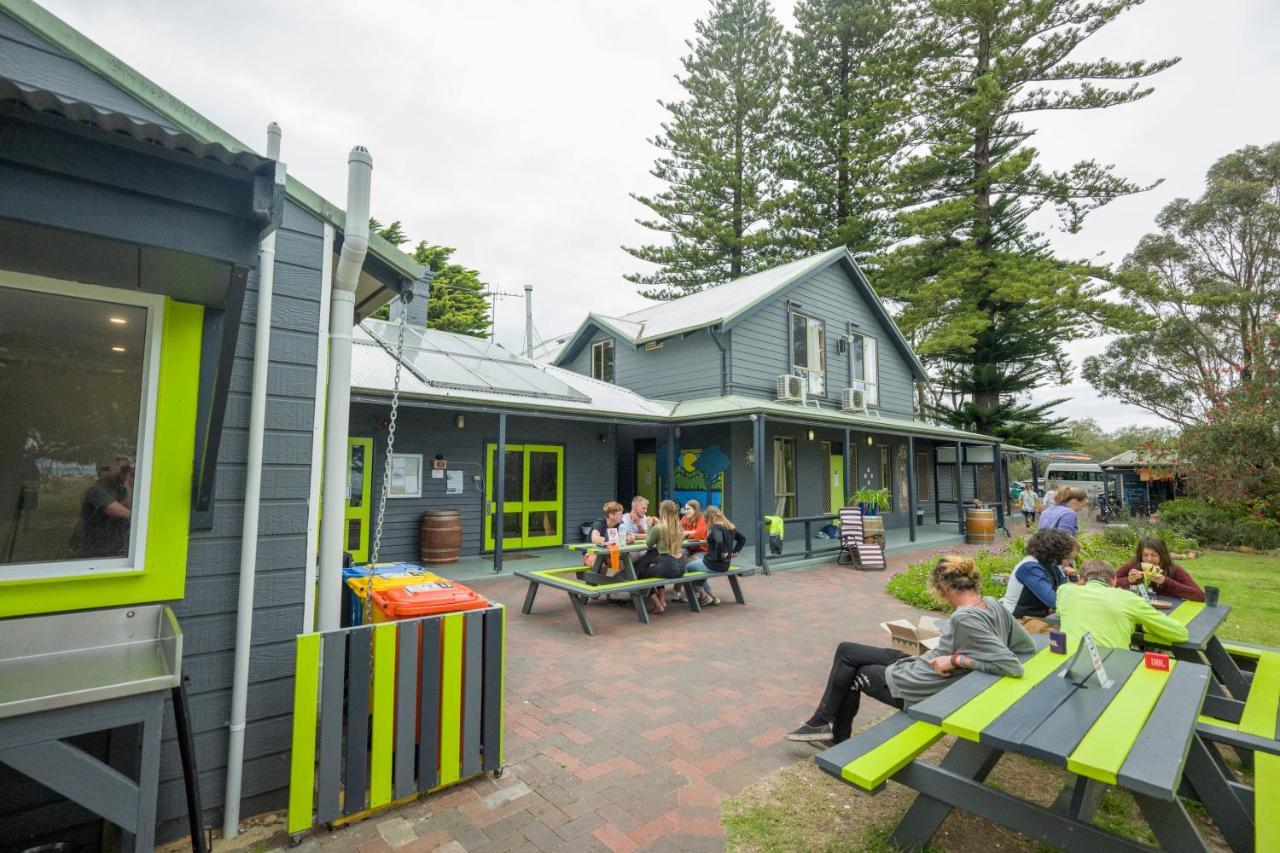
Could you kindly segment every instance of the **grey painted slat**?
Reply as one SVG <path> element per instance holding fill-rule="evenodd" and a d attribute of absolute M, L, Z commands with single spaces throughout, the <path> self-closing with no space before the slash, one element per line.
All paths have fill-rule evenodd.
<path fill-rule="evenodd" d="M 1071 656 L 1063 657 L 1063 664 L 982 730 L 980 734 L 981 742 L 1005 749 L 1018 749 L 1028 737 L 1079 688 L 1061 674 L 1070 663 Z M 1112 649 L 1099 649 L 1104 662 L 1108 661 Z"/>
<path fill-rule="evenodd" d="M 440 617 L 432 617 L 421 621 L 422 643 L 419 678 L 420 683 L 418 732 L 417 791 L 426 791 L 436 786 L 438 778 L 440 707 L 440 689 L 441 669 L 440 664 L 441 642 L 440 633 L 442 621 Z"/>
<path fill-rule="evenodd" d="M 1170 674 L 1161 695 L 1117 775 L 1118 780 L 1127 788 L 1152 796 L 1168 799 L 1178 787 L 1190 740 L 1194 735 L 1196 719 L 1209 683 L 1210 673 L 1207 667 L 1179 662 Z M 1171 741 L 1170 732 L 1187 732 L 1182 742 Z"/>
<path fill-rule="evenodd" d="M 1002 678 L 998 675 L 980 672 L 971 672 L 942 691 L 911 707 L 911 717 L 938 725 L 947 717 Z"/>
<path fill-rule="evenodd" d="M 503 627 L 504 610 L 500 607 L 485 612 L 483 713 L 482 717 L 482 732 L 483 770 L 494 771 L 500 768 L 501 759 L 504 646 L 505 641 Z"/>
<path fill-rule="evenodd" d="M 348 648 L 347 737 L 347 754 L 344 790 L 343 814 L 351 814 L 365 808 L 369 778 L 368 768 L 369 700 L 371 677 L 371 665 L 370 661 L 372 630 L 365 628 L 349 632 Z"/>
<path fill-rule="evenodd" d="M 395 798 L 402 798 L 414 793 L 414 768 L 415 752 L 414 733 L 417 720 L 417 684 L 419 636 L 419 622 L 403 622 L 398 625 L 397 644 L 397 667 L 393 773 Z"/>
<path fill-rule="evenodd" d="M 1105 660 L 1108 675 L 1113 682 L 1110 688 L 1099 688 L 1092 676 L 1085 687 L 1079 688 L 1028 738 L 1022 743 L 1022 751 L 1040 759 L 1063 765 L 1085 735 L 1143 659 L 1141 654 L 1125 649 L 1115 649 Z"/>
<path fill-rule="evenodd" d="M 463 779 L 480 772 L 480 752 L 482 723 L 483 649 L 484 631 L 483 627 L 484 613 L 476 611 L 467 613 L 465 617 L 464 644 L 464 701 L 462 715 L 462 740 L 461 773 Z"/>
<path fill-rule="evenodd" d="M 322 671 L 317 800 L 317 823 L 328 823 L 340 815 L 343 712 L 343 690 L 346 673 L 347 632 L 333 632 L 324 635 L 322 642 Z"/>
<path fill-rule="evenodd" d="M 1219 606 L 1214 608 L 1206 607 L 1187 624 L 1188 636 L 1187 644 L 1203 648 L 1229 615 L 1231 609 L 1230 606 Z"/>
<path fill-rule="evenodd" d="M 843 767 L 859 757 L 893 738 L 916 722 L 904 712 L 900 711 L 893 714 L 866 730 L 818 754 L 816 760 L 820 767 L 827 772 L 839 778 Z"/>

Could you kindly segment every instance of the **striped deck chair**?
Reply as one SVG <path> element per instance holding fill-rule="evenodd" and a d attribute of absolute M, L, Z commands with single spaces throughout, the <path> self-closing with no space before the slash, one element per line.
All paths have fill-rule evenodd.
<path fill-rule="evenodd" d="M 865 541 L 863 534 L 863 522 L 862 511 L 857 506 L 840 508 L 839 515 L 840 552 L 837 557 L 837 564 L 843 565 L 856 563 L 861 569 L 887 569 L 887 563 L 882 545 Z M 843 560 L 847 555 L 848 561 Z"/>

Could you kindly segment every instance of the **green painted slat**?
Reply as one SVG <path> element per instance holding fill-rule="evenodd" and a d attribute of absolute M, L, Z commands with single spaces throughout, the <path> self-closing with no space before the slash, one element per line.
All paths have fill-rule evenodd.
<path fill-rule="evenodd" d="M 1268 652 L 1260 657 L 1249 692 L 1249 696 L 1240 720 L 1239 731 L 1269 739 L 1277 738 L 1277 717 L 1280 710 L 1280 653 Z"/>
<path fill-rule="evenodd" d="M 1280 756 L 1261 753 L 1255 753 L 1254 783 L 1255 821 L 1255 850 L 1260 851 L 1280 851 L 1280 822 L 1271 807 L 1280 800 Z"/>
<path fill-rule="evenodd" d="M 1177 621 L 1184 626 L 1190 625 L 1188 624 L 1206 608 L 1203 602 L 1184 601 L 1170 611 L 1170 615 Z"/>
<path fill-rule="evenodd" d="M 294 698 L 289 802 L 287 823 L 289 832 L 294 833 L 309 828 L 312 823 L 312 807 L 316 754 L 315 750 L 318 713 L 319 668 L 321 643 L 319 633 L 298 636 L 295 657 L 295 694 Z"/>
<path fill-rule="evenodd" d="M 1045 678 L 1067 663 L 1075 651 L 1075 643 L 1069 643 L 1066 655 L 1055 654 L 1048 648 L 1041 650 L 1024 664 L 1024 673 L 1020 678 L 1006 677 L 1001 679 L 946 718 L 942 724 L 942 730 L 973 741 L 979 741 L 981 731 Z"/>
<path fill-rule="evenodd" d="M 1117 775 L 1161 695 L 1177 661 L 1170 660 L 1171 672 L 1151 669 L 1141 665 L 1136 668 L 1120 690 L 1068 758 L 1066 767 L 1073 772 L 1113 785 L 1117 783 Z"/>
<path fill-rule="evenodd" d="M 1266 650 L 1260 647 L 1242 644 L 1228 640 L 1220 640 L 1223 647 L 1227 652 L 1233 656 L 1258 660 Z"/>
<path fill-rule="evenodd" d="M 873 791 L 943 736 L 943 729 L 928 723 L 917 721 L 885 743 L 878 746 L 843 767 L 841 773 L 844 779 L 868 791 Z"/>
<path fill-rule="evenodd" d="M 446 615 L 443 620 L 440 739 L 440 785 L 448 785 L 460 779 L 460 766 L 463 663 L 463 613 Z"/>
<path fill-rule="evenodd" d="M 372 716 L 370 762 L 369 805 L 373 808 L 389 803 L 392 798 L 392 787 L 396 643 L 397 623 L 391 622 L 378 625 L 374 628 Z"/>

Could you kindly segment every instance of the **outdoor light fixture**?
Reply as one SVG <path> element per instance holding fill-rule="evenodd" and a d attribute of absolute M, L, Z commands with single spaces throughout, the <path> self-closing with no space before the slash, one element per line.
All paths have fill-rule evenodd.
<path fill-rule="evenodd" d="M 465 429 L 465 416 L 462 414 L 458 414 L 455 419 L 456 427 L 459 429 Z"/>
<path fill-rule="evenodd" d="M 870 435 L 868 435 L 867 442 L 868 446 L 872 446 L 873 444 L 873 437 Z"/>
<path fill-rule="evenodd" d="M 122 346 L 115 346 L 111 347 L 112 352 L 122 353 L 126 352 L 126 348 Z"/>
<path fill-rule="evenodd" d="M 808 440 L 812 442 L 815 438 L 815 434 L 814 430 L 810 429 L 807 434 Z"/>
<path fill-rule="evenodd" d="M 680 426 L 676 426 L 674 429 L 674 434 L 675 438 L 680 439 L 682 436 L 682 430 Z"/>
<path fill-rule="evenodd" d="M 109 322 L 113 324 L 119 325 L 123 325 L 127 324 L 126 318 L 122 317 L 116 317 L 114 316 L 109 318 Z"/>

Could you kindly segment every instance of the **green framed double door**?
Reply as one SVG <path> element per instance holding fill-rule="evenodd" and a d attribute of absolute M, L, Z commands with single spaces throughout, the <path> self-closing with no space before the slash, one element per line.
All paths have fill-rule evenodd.
<path fill-rule="evenodd" d="M 506 444 L 505 449 L 504 499 L 501 515 L 504 549 L 551 547 L 562 545 L 564 540 L 564 450 L 563 446 L 532 444 Z M 485 447 L 485 504 L 484 549 L 491 552 L 496 546 L 495 532 L 499 517 L 496 503 L 497 443 L 487 443 Z"/>

